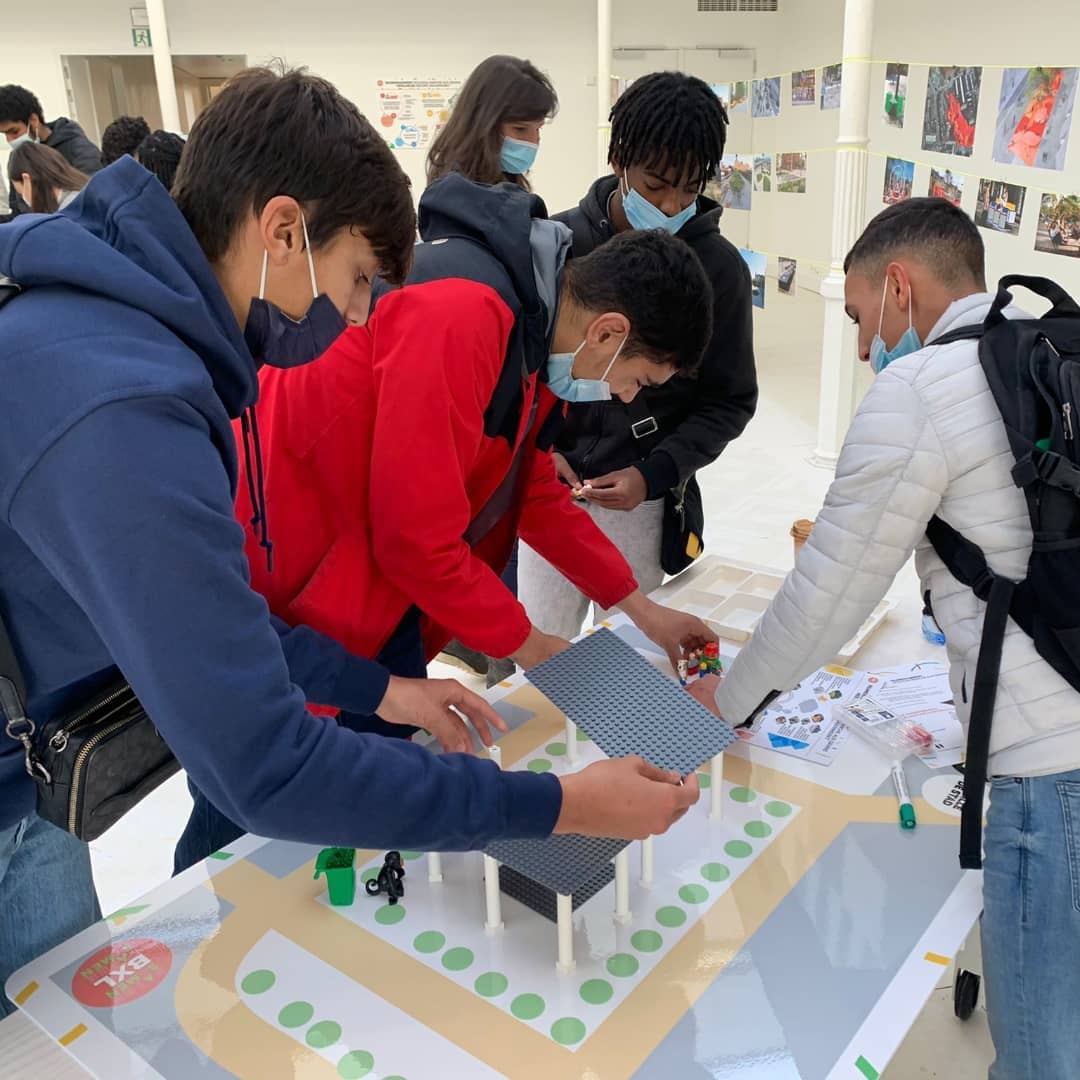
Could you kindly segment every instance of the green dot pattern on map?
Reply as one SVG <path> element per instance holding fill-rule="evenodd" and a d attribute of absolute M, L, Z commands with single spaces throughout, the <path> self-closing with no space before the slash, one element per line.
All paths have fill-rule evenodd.
<path fill-rule="evenodd" d="M 623 978 L 633 976 L 639 968 L 639 962 L 633 955 L 624 953 L 616 953 L 609 958 L 606 965 L 609 973 L 614 976 Z"/>
<path fill-rule="evenodd" d="M 381 925 L 388 926 L 397 924 L 405 918 L 406 914 L 406 910 L 403 904 L 399 903 L 393 905 L 386 904 L 376 910 L 375 915 L 375 921 Z"/>
<path fill-rule="evenodd" d="M 294 1028 L 302 1026 L 310 1022 L 314 1014 L 314 1008 L 310 1003 L 302 1001 L 295 1001 L 283 1007 L 278 1016 L 279 1023 L 286 1028 Z"/>
<path fill-rule="evenodd" d="M 715 883 L 724 882 L 730 875 L 730 871 L 724 864 L 713 862 L 702 865 L 701 872 L 702 877 L 706 880 Z"/>
<path fill-rule="evenodd" d="M 748 842 L 739 840 L 733 840 L 726 843 L 724 850 L 731 858 L 747 858 L 752 854 L 753 848 Z"/>
<path fill-rule="evenodd" d="M 428 954 L 440 951 L 445 945 L 446 940 L 445 935 L 437 931 L 425 931 L 416 936 L 413 943 L 414 949 L 421 953 Z"/>
<path fill-rule="evenodd" d="M 792 807 L 787 803 L 780 801 L 769 801 L 764 808 L 766 813 L 774 817 L 785 817 L 790 815 L 792 811 Z"/>
<path fill-rule="evenodd" d="M 374 880 L 378 877 L 379 872 L 379 868 L 368 868 L 361 873 L 361 883 L 366 884 L 367 881 Z"/>
<path fill-rule="evenodd" d="M 535 994 L 523 994 L 516 997 L 511 1004 L 511 1011 L 518 1019 L 527 1021 L 538 1018 L 545 1010 L 546 1004 L 540 996 Z"/>
<path fill-rule="evenodd" d="M 447 951 L 442 958 L 443 967 L 451 971 L 462 971 L 471 966 L 474 961 L 474 954 L 468 948 L 456 947 Z"/>
<path fill-rule="evenodd" d="M 545 773 L 551 770 L 552 764 L 549 760 L 542 758 L 538 758 L 529 762 L 527 766 L 528 770 L 534 773 Z"/>
<path fill-rule="evenodd" d="M 588 1004 L 597 1005 L 605 1004 L 613 997 L 614 990 L 612 986 L 607 980 L 599 979 L 592 979 L 584 982 L 580 989 L 581 998 Z"/>
<path fill-rule="evenodd" d="M 414 861 L 420 859 L 423 854 L 422 852 L 412 851 L 405 851 L 401 853 L 404 861 Z"/>
<path fill-rule="evenodd" d="M 730 792 L 730 796 L 734 801 L 742 803 L 748 803 L 753 801 L 756 797 L 756 793 L 748 787 L 735 787 Z"/>
<path fill-rule="evenodd" d="M 707 773 L 698 773 L 699 787 L 703 790 L 711 788 L 711 774 Z"/>
<path fill-rule="evenodd" d="M 679 890 L 679 896 L 684 902 L 692 904 L 701 904 L 708 900 L 709 894 L 707 889 L 703 886 L 696 884 L 688 884 L 682 886 Z"/>
<path fill-rule="evenodd" d="M 651 930 L 641 930 L 634 933 L 631 938 L 631 945 L 637 950 L 643 952 L 654 952 L 658 950 L 662 947 L 663 941 L 662 937 L 658 932 Z"/>
<path fill-rule="evenodd" d="M 309 1046 L 318 1049 L 322 1049 L 333 1045 L 340 1040 L 342 1033 L 341 1026 L 333 1021 L 320 1021 L 312 1026 L 306 1033 L 306 1040 Z"/>
<path fill-rule="evenodd" d="M 750 821 L 745 826 L 745 833 L 752 838 L 761 839 L 768 837 L 772 832 L 772 827 L 763 821 Z"/>
<path fill-rule="evenodd" d="M 578 728 L 576 736 L 578 742 L 585 742 L 589 741 L 589 736 L 582 730 Z"/>
<path fill-rule="evenodd" d="M 337 1068 L 338 1073 L 342 1080 L 361 1080 L 369 1074 L 374 1066 L 374 1057 L 366 1051 L 360 1050 L 354 1050 L 344 1055 L 338 1063 Z"/>
<path fill-rule="evenodd" d="M 252 972 L 245 976 L 241 984 L 241 988 L 244 993 L 254 995 L 263 993 L 272 988 L 276 981 L 276 977 L 272 971 L 261 969 Z"/>
<path fill-rule="evenodd" d="M 563 742 L 554 742 L 545 746 L 545 752 L 553 756 L 561 756 L 566 754 L 567 750 L 566 744 Z"/>
<path fill-rule="evenodd" d="M 489 972 L 479 976 L 476 980 L 474 986 L 477 993 L 484 997 L 490 998 L 499 996 L 507 990 L 509 985 L 509 978 L 500 972 Z"/>
<path fill-rule="evenodd" d="M 674 906 L 666 906 L 660 908 L 656 913 L 656 919 L 659 924 L 665 927 L 674 928 L 683 925 L 687 918 L 686 912 L 681 908 Z"/>
<path fill-rule="evenodd" d="M 554 1040 L 562 1045 L 573 1045 L 581 1041 L 586 1033 L 586 1028 L 584 1023 L 578 1019 L 570 1017 L 557 1020 L 552 1026 L 551 1035 Z"/>

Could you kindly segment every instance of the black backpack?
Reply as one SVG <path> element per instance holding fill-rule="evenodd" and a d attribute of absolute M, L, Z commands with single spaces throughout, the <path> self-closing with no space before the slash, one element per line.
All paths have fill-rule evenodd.
<path fill-rule="evenodd" d="M 979 338 L 979 358 L 1002 418 L 1015 460 L 1012 477 L 1026 496 L 1034 544 L 1025 580 L 1017 583 L 993 574 L 981 549 L 936 516 L 928 524 L 927 537 L 951 573 L 987 605 L 972 696 L 965 768 L 965 798 L 962 812 L 960 862 L 964 869 L 981 868 L 982 819 L 991 730 L 1004 637 L 1009 616 L 1031 637 L 1040 656 L 1078 691 L 1080 687 L 1080 307 L 1061 287 L 1046 279 L 1014 275 L 1002 279 L 992 307 L 983 325 L 960 328 L 930 342 L 934 345 Z M 1021 286 L 1048 300 L 1052 306 L 1041 318 L 1012 320 L 1005 317 L 1013 286 Z"/>

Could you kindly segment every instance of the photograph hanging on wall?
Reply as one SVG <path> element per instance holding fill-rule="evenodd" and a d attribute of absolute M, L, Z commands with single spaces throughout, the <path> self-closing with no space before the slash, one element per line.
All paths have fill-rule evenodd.
<path fill-rule="evenodd" d="M 796 276 L 797 262 L 793 259 L 780 257 L 778 261 L 778 292 L 792 297 L 796 291 Z"/>
<path fill-rule="evenodd" d="M 752 300 L 753 306 L 764 309 L 765 305 L 765 279 L 767 259 L 764 254 L 740 248 L 739 252 L 749 268 L 752 286 Z"/>
<path fill-rule="evenodd" d="M 1022 186 L 1010 184 L 994 179 L 982 178 L 980 182 L 974 217 L 976 225 L 994 232 L 1015 236 L 1019 234 L 1026 195 L 1026 189 Z"/>
<path fill-rule="evenodd" d="M 730 111 L 731 95 L 731 83 L 718 83 L 716 84 L 710 84 L 710 88 L 725 107 Z"/>
<path fill-rule="evenodd" d="M 930 179 L 928 191 L 929 197 L 946 199 L 955 206 L 960 207 L 962 201 L 964 186 L 964 177 L 953 173 L 949 170 L 932 167 L 930 173 Z"/>
<path fill-rule="evenodd" d="M 995 161 L 1004 164 L 1061 170 L 1065 168 L 1068 142 L 1077 92 L 1078 68 L 1037 67 L 1008 69 L 1004 71 L 992 156 Z"/>
<path fill-rule="evenodd" d="M 791 77 L 792 89 L 792 104 L 796 106 L 807 105 L 813 106 L 816 101 L 816 68 L 793 72 Z"/>
<path fill-rule="evenodd" d="M 898 158 L 888 157 L 886 163 L 883 196 L 883 203 L 891 205 L 911 198 L 913 191 L 914 169 L 914 162 Z"/>
<path fill-rule="evenodd" d="M 731 83 L 729 112 L 747 112 L 748 108 L 750 89 L 749 81 L 743 81 L 735 81 Z"/>
<path fill-rule="evenodd" d="M 781 97 L 781 77 L 774 77 L 753 81 L 753 95 L 752 114 L 754 118 L 774 118 L 780 115 Z"/>
<path fill-rule="evenodd" d="M 718 172 L 705 188 L 705 194 L 728 209 L 749 211 L 751 207 L 753 184 L 753 160 L 747 156 L 729 154 L 722 157 Z"/>
<path fill-rule="evenodd" d="M 982 71 L 981 67 L 931 67 L 929 71 L 922 141 L 922 150 L 971 157 L 974 146 Z"/>
<path fill-rule="evenodd" d="M 834 110 L 840 108 L 842 77 L 842 63 L 824 67 L 822 71 L 821 92 L 821 110 Z"/>
<path fill-rule="evenodd" d="M 755 192 L 772 192 L 772 156 L 767 154 L 759 154 L 754 156 L 753 177 L 753 186 Z"/>
<path fill-rule="evenodd" d="M 1080 195 L 1063 195 L 1047 193 L 1042 196 L 1035 245 L 1036 251 L 1080 258 Z"/>
<path fill-rule="evenodd" d="M 896 63 L 886 63 L 883 109 L 886 123 L 897 128 L 904 128 L 905 111 L 908 88 L 909 65 Z"/>
<path fill-rule="evenodd" d="M 779 154 L 777 158 L 777 191 L 787 193 L 805 193 L 807 189 L 807 156 L 805 152 Z"/>

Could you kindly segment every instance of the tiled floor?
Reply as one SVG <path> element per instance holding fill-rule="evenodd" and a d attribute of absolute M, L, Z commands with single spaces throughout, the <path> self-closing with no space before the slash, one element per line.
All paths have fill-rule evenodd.
<path fill-rule="evenodd" d="M 815 516 L 831 476 L 808 463 L 815 444 L 822 303 L 818 295 L 804 291 L 789 299 L 769 290 L 768 311 L 755 312 L 758 360 L 762 397 L 759 412 L 745 435 L 700 475 L 707 514 L 706 540 L 709 550 L 767 565 L 787 568 L 792 560 L 789 526 L 794 519 Z M 176 777 L 91 847 L 102 907 L 107 913 L 144 892 L 171 873 L 173 847 L 191 806 L 183 778 Z M 887 1080 L 919 1080 L 946 1076 L 953 1080 L 984 1078 L 992 1051 L 982 1008 L 965 1024 L 952 1017 L 951 973 L 929 1003 L 886 1074 Z M 916 588 L 910 565 L 899 577 L 894 588 L 902 593 Z M 435 663 L 431 674 L 459 676 L 459 672 Z M 866 386 L 869 375 L 860 373 L 860 384 Z"/>

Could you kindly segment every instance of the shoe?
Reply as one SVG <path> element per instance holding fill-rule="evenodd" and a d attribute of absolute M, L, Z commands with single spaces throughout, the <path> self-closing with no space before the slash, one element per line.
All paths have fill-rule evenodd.
<path fill-rule="evenodd" d="M 486 678 L 486 688 L 491 689 L 514 675 L 516 671 L 516 665 L 510 659 L 500 659 L 488 658 L 488 668 Z"/>
<path fill-rule="evenodd" d="M 482 653 L 468 648 L 456 639 L 447 644 L 440 655 L 444 657 L 447 662 L 457 667 L 466 669 L 478 675 L 484 676 L 488 674 L 489 668 L 489 659 Z"/>

